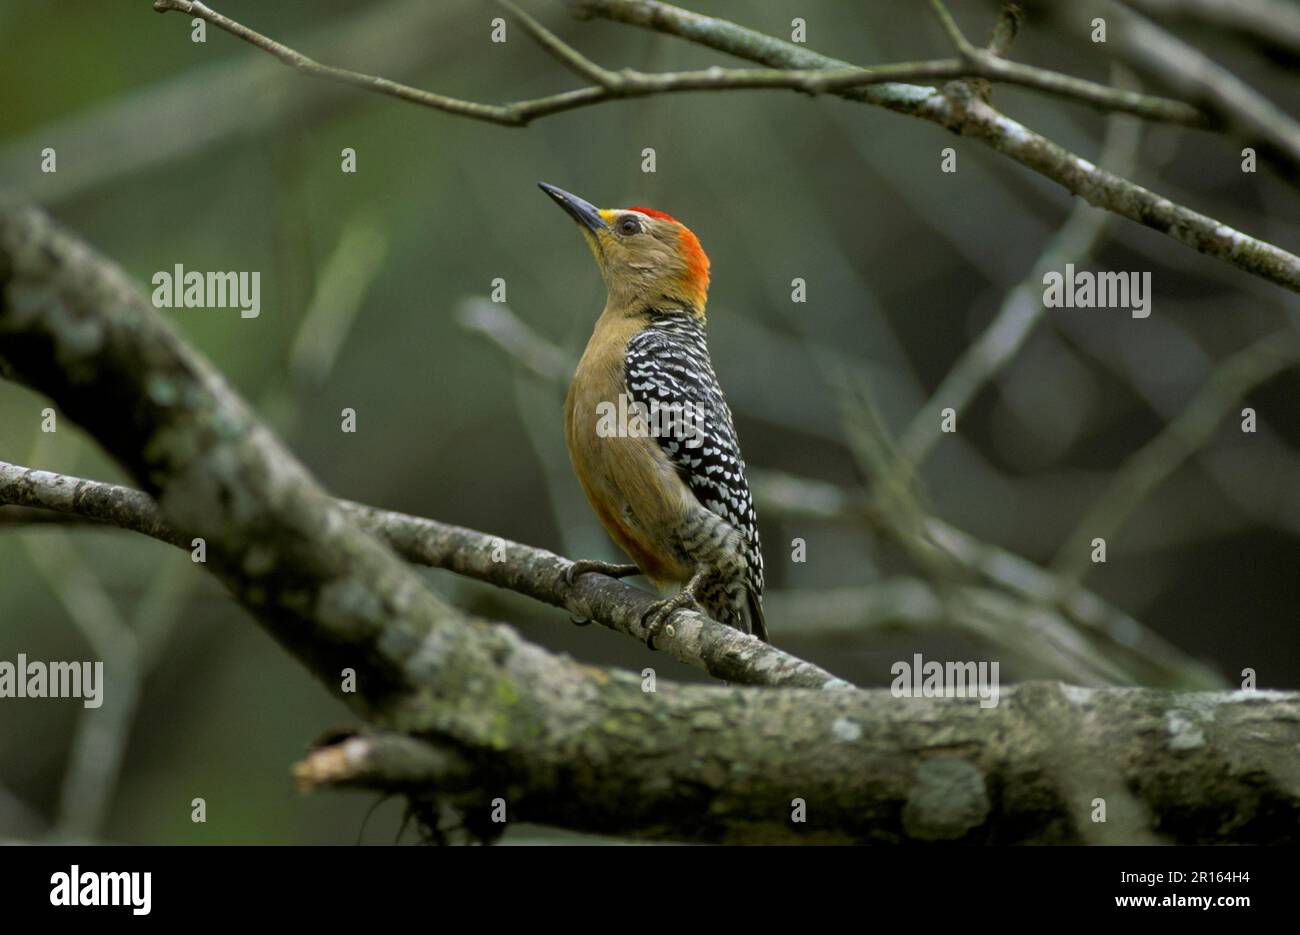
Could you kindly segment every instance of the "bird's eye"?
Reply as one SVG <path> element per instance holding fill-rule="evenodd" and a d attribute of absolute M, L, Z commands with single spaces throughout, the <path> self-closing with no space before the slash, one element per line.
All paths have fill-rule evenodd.
<path fill-rule="evenodd" d="M 639 221 L 634 216 L 626 216 L 619 222 L 618 227 L 619 233 L 626 236 L 630 236 L 640 233 L 641 229 Z"/>

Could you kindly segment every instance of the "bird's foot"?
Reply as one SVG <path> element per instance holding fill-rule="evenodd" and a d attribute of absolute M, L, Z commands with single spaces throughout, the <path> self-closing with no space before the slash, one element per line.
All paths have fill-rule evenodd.
<path fill-rule="evenodd" d="M 564 572 L 564 580 L 567 585 L 572 586 L 578 576 L 589 573 L 599 573 L 615 579 L 641 574 L 640 568 L 634 564 L 618 564 L 595 560 L 578 560 L 570 563 Z"/>
<path fill-rule="evenodd" d="M 618 564 L 595 560 L 579 560 L 569 564 L 564 571 L 562 577 L 565 585 L 572 587 L 578 576 L 588 573 L 600 573 L 613 578 L 623 578 L 641 573 L 639 567 L 633 564 Z M 588 619 L 571 617 L 571 622 L 578 626 L 587 626 L 592 622 Z"/>
<path fill-rule="evenodd" d="M 641 621 L 646 630 L 646 645 L 653 651 L 656 638 L 665 630 L 673 615 L 679 610 L 688 609 L 701 613 L 705 613 L 698 603 L 692 590 L 684 587 L 679 593 L 670 598 L 656 602 L 649 607 L 642 616 Z"/>

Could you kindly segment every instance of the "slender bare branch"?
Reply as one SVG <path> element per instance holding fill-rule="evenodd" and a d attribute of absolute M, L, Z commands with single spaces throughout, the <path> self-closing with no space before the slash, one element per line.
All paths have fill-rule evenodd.
<path fill-rule="evenodd" d="M 1025 626 L 1043 628 L 1050 632 L 1056 625 L 1052 619 L 1036 620 L 1034 615 L 1060 616 L 1066 626 L 1074 628 L 1106 664 L 1097 666 L 1095 657 L 1087 663 L 1099 672 L 1120 670 L 1126 679 L 1149 685 L 1216 688 L 1224 685 L 1222 677 L 1096 594 L 1081 587 L 1067 588 L 1055 573 L 1001 547 L 983 541 L 932 515 L 924 520 L 924 535 L 977 583 L 985 583 L 1017 599 L 1020 605 L 1002 604 L 1001 612 L 1010 618 L 1015 612 L 1023 617 L 997 631 L 999 637 Z M 763 470 L 751 476 L 755 500 L 766 517 L 860 524 L 887 541 L 897 536 L 892 517 L 862 493 L 832 483 Z M 952 628 L 974 631 L 981 621 L 952 621 Z M 993 605 L 982 600 L 982 613 L 988 614 Z"/>
<path fill-rule="evenodd" d="M 1300 56 L 1300 6 L 1292 0 L 1123 0 L 1127 5 L 1137 8 L 1149 15 L 1194 20 L 1223 30 L 1237 33 L 1268 49 L 1282 50 L 1294 56 Z"/>
<path fill-rule="evenodd" d="M 918 410 L 898 441 L 899 464 L 896 469 L 907 473 L 918 469 L 941 436 L 942 411 L 950 407 L 959 418 L 980 392 L 1018 352 L 1045 312 L 1042 300 L 1043 276 L 1049 271 L 1062 269 L 1067 262 L 1085 263 L 1100 240 L 1111 215 L 1080 201 L 1020 282 L 1005 295 L 991 322 L 962 354 L 927 401 Z M 1136 164 L 1141 136 L 1140 127 L 1129 119 L 1113 115 L 1109 119 L 1100 163 L 1121 176 L 1127 176 Z"/>
<path fill-rule="evenodd" d="M 1181 243 L 1290 290 L 1300 292 L 1300 257 L 1163 197 L 1120 176 L 1110 173 L 1005 115 L 978 97 L 949 95 L 930 87 L 899 83 L 840 91 L 843 96 L 937 123 L 961 135 L 977 139 L 1095 205 L 1163 233 Z M 568 0 L 571 9 L 579 16 L 597 16 L 658 31 L 775 68 L 822 70 L 848 67 L 847 63 L 720 18 L 705 16 L 656 0 Z"/>
<path fill-rule="evenodd" d="M 581 576 L 570 585 L 563 576 L 570 562 L 547 551 L 461 527 L 340 500 L 338 507 L 409 562 L 444 569 L 518 592 L 565 610 L 579 619 L 593 621 L 644 642 L 648 636 L 641 618 L 657 598 L 651 593 L 600 575 Z M 674 658 L 724 680 L 738 683 L 823 688 L 848 685 L 816 666 L 689 610 L 676 615 L 662 647 Z M 154 502 L 146 493 L 121 486 L 27 468 L 0 461 L 0 503 L 53 510 L 79 518 L 131 530 L 188 550 L 193 545 L 167 526 Z"/>
<path fill-rule="evenodd" d="M 1292 179 L 1300 178 L 1300 122 L 1208 55 L 1117 0 L 1089 0 L 1069 5 L 1069 9 L 1058 3 L 1043 4 L 1044 9 L 1061 21 L 1062 26 L 1082 34 L 1093 17 L 1103 17 L 1110 26 L 1107 48 L 1135 71 L 1193 103 L 1217 125 L 1224 127 L 1248 144 L 1258 146 L 1283 165 Z"/>
<path fill-rule="evenodd" d="M 1006 60 L 1004 56 L 1018 30 L 1021 15 L 1016 5 L 1004 6 L 994 27 L 987 49 L 981 49 L 967 39 L 942 0 L 930 0 L 930 6 L 957 52 L 965 75 L 955 77 L 979 78 L 1026 86 L 1090 104 L 1101 109 L 1192 126 L 1207 126 L 1206 118 L 1194 106 L 1178 101 L 1163 100 L 1131 89 L 1108 86 Z"/>
<path fill-rule="evenodd" d="M 1132 113 L 1157 121 L 1200 127 L 1205 121 L 1196 108 L 1182 102 L 1112 88 L 1038 68 L 1012 63 L 974 49 L 968 59 L 947 59 L 858 67 L 847 65 L 820 70 L 776 69 L 710 69 L 653 74 L 627 69 L 611 71 L 588 59 L 514 4 L 500 0 L 533 39 L 570 70 L 595 83 L 591 87 L 505 104 L 483 104 L 429 92 L 380 77 L 324 64 L 219 13 L 197 0 L 155 0 L 154 8 L 160 12 L 177 11 L 197 16 L 261 49 L 304 74 L 344 83 L 452 114 L 508 126 L 523 127 L 535 119 L 615 99 L 685 92 L 776 89 L 813 94 L 835 92 L 901 81 L 952 79 L 978 77 L 1018 84 L 1106 109 Z"/>
<path fill-rule="evenodd" d="M 1263 337 L 1227 359 L 1215 369 L 1209 380 L 1176 418 L 1125 462 L 1063 543 L 1052 564 L 1065 589 L 1077 584 L 1092 566 L 1090 543 L 1098 537 L 1109 542 L 1133 512 L 1155 488 L 1204 445 L 1226 415 L 1251 390 L 1286 369 L 1300 363 L 1300 338 L 1290 328 Z"/>
<path fill-rule="evenodd" d="M 976 48 L 961 37 L 962 58 L 859 68 L 721 20 L 703 17 L 655 0 L 568 0 L 579 15 L 600 15 L 674 34 L 770 65 L 770 69 L 712 69 L 654 75 L 628 70 L 612 73 L 581 55 L 531 17 L 512 7 L 528 33 L 571 69 L 601 82 L 590 87 L 510 104 L 480 104 L 420 90 L 387 79 L 322 64 L 193 0 L 155 0 L 155 9 L 193 14 L 264 50 L 303 73 L 345 83 L 454 114 L 507 126 L 522 126 L 537 118 L 617 98 L 690 91 L 772 88 L 845 95 L 936 122 L 961 135 L 977 138 L 1098 206 L 1149 226 L 1187 245 L 1292 290 L 1300 292 L 1300 258 L 1157 195 L 1121 177 L 1106 172 L 995 110 L 986 102 L 903 82 L 979 77 L 1016 83 L 1154 120 L 1201 126 L 1204 116 L 1189 104 L 1113 88 L 1007 61 L 993 51 Z M 950 35 L 961 36 L 949 17 Z"/>
<path fill-rule="evenodd" d="M 438 782 L 461 790 L 472 787 L 476 780 L 473 764 L 454 751 L 425 742 L 405 734 L 371 731 L 338 734 L 322 739 L 292 770 L 293 778 L 301 790 L 310 792 L 322 788 L 382 788 L 386 791 L 421 791 L 427 788 L 432 776 Z"/>
<path fill-rule="evenodd" d="M 381 77 L 321 63 L 289 47 L 223 15 L 197 0 L 155 0 L 153 9 L 162 13 L 174 11 L 197 17 L 261 49 L 301 73 L 349 85 L 448 113 L 507 126 L 522 126 L 539 117 L 595 103 L 609 98 L 609 92 L 598 86 L 502 105 L 485 104 L 452 97 L 420 89 Z"/>
<path fill-rule="evenodd" d="M 973 59 L 978 50 L 968 41 L 952 16 L 943 0 L 929 0 L 930 7 L 950 40 L 963 58 Z"/>
<path fill-rule="evenodd" d="M 288 120 L 311 124 L 328 120 L 358 104 L 358 95 L 339 94 L 335 85 L 322 81 L 283 81 L 282 64 L 250 46 L 246 54 L 212 58 L 198 55 L 186 69 L 168 72 L 120 94 L 106 96 L 0 140 L 0 177 L 45 205 L 109 186 L 124 176 L 144 174 L 188 161 L 200 152 L 219 151 L 235 139 L 252 138 L 282 126 Z M 382 53 L 385 69 L 396 77 L 426 72 L 431 51 L 430 36 L 449 33 L 461 12 L 453 6 L 414 0 L 377 0 L 347 18 L 309 17 L 293 35 L 297 46 L 317 49 L 324 58 Z M 29 153 L 47 146 L 59 152 L 94 146 L 95 159 L 84 162 L 77 173 L 33 171 Z M 266 88 L 279 81 L 275 94 L 266 94 Z M 155 132 L 166 124 L 168 133 Z M 139 12 L 142 0 L 131 7 Z"/>
<path fill-rule="evenodd" d="M 1024 22 L 1024 12 L 1018 0 L 1003 0 L 998 17 L 991 31 L 986 47 L 987 51 L 999 57 L 1005 57 L 1009 52 Z"/>

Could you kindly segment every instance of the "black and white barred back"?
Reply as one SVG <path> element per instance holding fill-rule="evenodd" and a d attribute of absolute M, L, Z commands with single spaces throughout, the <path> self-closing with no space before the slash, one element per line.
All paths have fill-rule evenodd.
<path fill-rule="evenodd" d="M 626 382 L 630 398 L 648 409 L 652 406 L 693 413 L 688 434 L 659 430 L 656 440 L 701 504 L 738 531 L 743 540 L 744 582 L 719 582 L 730 597 L 710 600 L 707 592 L 701 603 L 718 619 L 767 638 L 760 605 L 764 582 L 763 562 L 754 506 L 731 414 L 712 368 L 703 321 L 686 311 L 656 311 L 649 326 L 628 342 L 626 357 Z M 723 603 L 749 602 L 749 610 L 716 605 Z M 739 584 L 748 594 L 738 593 Z M 745 617 L 743 626 L 736 616 Z"/>

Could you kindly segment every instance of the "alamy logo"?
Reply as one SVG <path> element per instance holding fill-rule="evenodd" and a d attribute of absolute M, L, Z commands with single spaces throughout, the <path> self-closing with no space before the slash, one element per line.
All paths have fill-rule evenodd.
<path fill-rule="evenodd" d="M 651 401 L 649 405 L 631 398 L 626 394 L 619 394 L 617 402 L 601 400 L 596 407 L 597 422 L 596 429 L 598 437 L 639 437 L 672 438 L 682 442 L 686 448 L 698 448 L 702 443 L 701 430 L 707 414 L 704 406 L 690 401 L 684 403 Z"/>
<path fill-rule="evenodd" d="M 891 667 L 891 674 L 895 676 L 890 689 L 893 697 L 915 697 L 936 698 L 940 697 L 979 698 L 982 709 L 996 707 L 1000 698 L 999 662 L 951 662 L 925 661 L 918 652 L 911 662 L 897 661 Z"/>
<path fill-rule="evenodd" d="M 152 297 L 152 304 L 158 308 L 239 308 L 242 318 L 257 318 L 260 314 L 260 272 L 213 272 L 187 271 L 178 263 L 171 272 L 159 271 L 152 276 L 151 282 L 155 287 Z"/>
<path fill-rule="evenodd" d="M 26 655 L 19 653 L 16 662 L 0 660 L 0 698 L 82 698 L 84 708 L 99 708 L 103 702 L 103 662 L 53 662 L 29 661 Z"/>
<path fill-rule="evenodd" d="M 1131 309 L 1132 318 L 1147 318 L 1151 312 L 1151 272 L 1106 272 L 1076 271 L 1073 263 L 1067 263 L 1064 272 L 1050 271 L 1044 275 L 1043 305 L 1048 308 L 1102 308 Z"/>
<path fill-rule="evenodd" d="M 134 915 L 148 915 L 151 910 L 151 872 L 81 872 L 78 864 L 73 864 L 68 872 L 55 872 L 50 879 L 52 886 L 50 897 L 50 905 L 69 907 L 130 906 Z"/>

